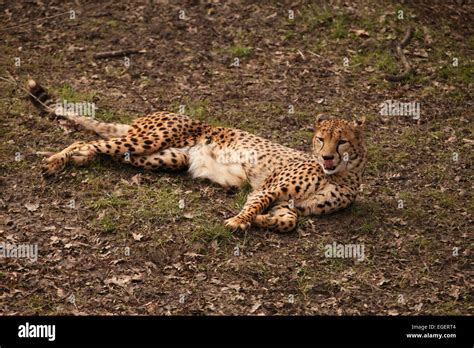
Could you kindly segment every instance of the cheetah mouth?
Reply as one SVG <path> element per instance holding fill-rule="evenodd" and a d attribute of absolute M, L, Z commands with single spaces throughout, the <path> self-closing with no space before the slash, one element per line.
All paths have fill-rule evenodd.
<path fill-rule="evenodd" d="M 324 160 L 323 165 L 324 169 L 328 171 L 332 171 L 336 169 L 336 165 L 335 165 L 333 160 Z"/>
<path fill-rule="evenodd" d="M 324 169 L 328 171 L 332 171 L 336 169 L 336 166 L 324 166 Z"/>

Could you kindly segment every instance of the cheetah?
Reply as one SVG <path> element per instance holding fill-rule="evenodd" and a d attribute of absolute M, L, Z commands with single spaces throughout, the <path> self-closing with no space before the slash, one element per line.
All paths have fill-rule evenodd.
<path fill-rule="evenodd" d="M 188 171 L 192 177 L 208 179 L 224 187 L 241 187 L 248 181 L 252 189 L 243 208 L 237 215 L 226 220 L 224 224 L 233 230 L 247 230 L 251 225 L 279 232 L 290 232 L 296 228 L 298 215 L 318 215 L 331 213 L 347 207 L 355 201 L 367 162 L 367 151 L 364 138 L 364 119 L 350 120 L 321 116 L 316 118 L 311 152 L 298 151 L 238 129 L 212 126 L 184 115 L 166 112 L 158 112 L 138 118 L 130 125 L 106 123 L 65 110 L 53 109 L 54 100 L 45 89 L 33 80 L 28 80 L 31 101 L 42 111 L 66 120 L 75 126 L 95 133 L 103 139 L 86 142 L 76 142 L 45 160 L 43 175 L 49 176 L 59 172 L 69 163 L 82 166 L 91 162 L 98 153 L 108 155 L 119 161 L 137 167 L 152 170 Z"/>

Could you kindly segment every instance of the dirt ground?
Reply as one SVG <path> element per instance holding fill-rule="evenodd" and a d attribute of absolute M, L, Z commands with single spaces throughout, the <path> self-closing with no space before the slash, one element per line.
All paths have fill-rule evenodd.
<path fill-rule="evenodd" d="M 0 258 L 0 314 L 48 314 L 255 315 L 366 315 L 473 314 L 472 279 L 469 275 L 473 230 L 472 171 L 474 14 L 472 1 L 438 2 L 434 5 L 371 0 L 307 4 L 301 1 L 270 3 L 198 1 L 179 2 L 169 1 L 101 1 L 99 5 L 83 1 L 0 1 L 0 76 L 19 82 L 0 81 L 1 100 L 0 203 L 0 243 L 38 245 L 38 260 L 7 257 Z M 58 151 L 76 140 L 94 139 L 92 135 L 61 129 L 56 121 L 40 117 L 20 88 L 31 76 L 64 100 L 97 104 L 97 119 L 123 122 L 155 110 L 180 111 L 210 123 L 244 129 L 291 147 L 309 151 L 315 116 L 322 113 L 350 117 L 366 116 L 369 159 L 366 179 L 356 203 L 345 211 L 327 216 L 300 219 L 297 231 L 285 236 L 254 228 L 245 233 L 232 233 L 223 227 L 223 220 L 239 212 L 248 191 L 227 190 L 208 182 L 192 180 L 184 174 L 148 172 L 103 159 L 85 168 L 70 168 L 48 181 L 41 177 L 39 151 Z M 382 76 L 404 69 L 394 49 L 410 25 L 415 35 L 404 51 L 415 72 L 404 82 L 387 82 Z M 420 117 L 380 115 L 380 104 L 388 100 L 420 103 Z M 364 245 L 365 259 L 325 257 L 325 246 L 332 243 Z M 124 49 L 145 50 L 127 57 L 96 59 L 93 53 Z"/>

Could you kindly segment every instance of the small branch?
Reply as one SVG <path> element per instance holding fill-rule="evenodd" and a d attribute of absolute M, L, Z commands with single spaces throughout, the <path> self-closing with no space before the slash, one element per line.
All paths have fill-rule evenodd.
<path fill-rule="evenodd" d="M 93 57 L 97 59 L 103 59 L 107 58 L 118 57 L 127 56 L 133 54 L 139 54 L 146 53 L 146 50 L 132 50 L 128 49 L 130 50 L 125 50 L 109 51 L 99 52 L 94 54 Z"/>
<path fill-rule="evenodd" d="M 402 41 L 397 45 L 396 50 L 397 54 L 400 58 L 404 67 L 403 73 L 396 75 L 387 74 L 383 77 L 387 80 L 391 82 L 397 82 L 402 81 L 408 78 L 413 71 L 413 69 L 409 63 L 404 53 L 403 52 L 403 48 L 407 46 L 413 37 L 414 31 L 412 27 L 409 27 L 406 32 L 404 37 Z"/>
<path fill-rule="evenodd" d="M 31 26 L 32 23 L 36 23 L 37 22 L 62 16 L 66 15 L 71 13 L 71 11 L 67 11 L 69 12 L 60 13 L 58 14 L 45 17 L 36 19 L 37 20 L 30 20 L 25 23 L 4 28 L 0 29 L 0 31 L 6 31 L 10 29 L 26 26 Z"/>
<path fill-rule="evenodd" d="M 304 55 L 301 50 L 298 49 L 297 53 L 298 51 L 298 53 L 301 57 L 304 62 L 306 59 Z"/>

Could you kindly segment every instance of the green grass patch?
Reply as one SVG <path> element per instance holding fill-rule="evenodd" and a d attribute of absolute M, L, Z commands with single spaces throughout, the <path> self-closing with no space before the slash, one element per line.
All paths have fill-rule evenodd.
<path fill-rule="evenodd" d="M 289 141 L 290 146 L 293 146 L 300 145 L 306 141 L 310 143 L 313 136 L 313 132 L 311 131 L 299 130 L 291 133 L 290 132 Z"/>
<path fill-rule="evenodd" d="M 98 95 L 97 91 L 92 91 L 82 92 L 75 90 L 72 85 L 66 83 L 62 86 L 58 88 L 52 88 L 53 95 L 57 96 L 60 100 L 65 100 L 68 102 L 74 102 L 72 103 L 81 102 L 93 102 L 97 99 Z"/>
<path fill-rule="evenodd" d="M 208 106 L 209 104 L 207 100 L 203 100 L 199 99 L 200 100 L 194 100 L 190 101 L 186 104 L 188 113 L 190 117 L 202 120 L 205 118 L 208 112 Z"/>
<path fill-rule="evenodd" d="M 234 57 L 243 58 L 249 57 L 253 55 L 254 51 L 252 47 L 240 45 L 235 45 L 228 48 L 227 51 L 230 54 Z"/>
<path fill-rule="evenodd" d="M 311 217 L 298 214 L 297 221 L 297 227 L 299 227 L 304 228 L 307 224 Z"/>
<path fill-rule="evenodd" d="M 155 183 L 148 186 L 128 186 L 125 184 L 121 188 L 123 194 L 119 197 L 113 194 L 106 195 L 99 198 L 89 198 L 85 200 L 85 204 L 96 212 L 101 212 L 99 216 L 105 212 L 105 217 L 95 222 L 91 225 L 105 231 L 112 230 L 119 230 L 126 233 L 132 225 L 148 225 L 161 224 L 171 222 L 176 223 L 176 220 L 181 219 L 185 213 L 189 211 L 194 204 L 199 199 L 199 194 L 193 192 L 184 194 L 181 188 L 176 186 L 165 185 L 156 187 L 159 183 Z M 184 200 L 184 208 L 180 208 L 180 200 Z M 114 216 L 110 220 L 108 216 Z"/>
<path fill-rule="evenodd" d="M 233 238 L 233 234 L 229 229 L 225 227 L 223 223 L 203 220 L 197 222 L 198 226 L 194 228 L 191 232 L 191 241 L 199 240 L 208 243 L 214 240 L 217 240 L 223 242 L 229 241 Z"/>
<path fill-rule="evenodd" d="M 366 68 L 371 67 L 375 68 L 378 72 L 382 73 L 393 74 L 398 74 L 399 72 L 398 64 L 395 57 L 393 55 L 389 50 L 372 50 L 360 53 L 351 58 L 349 65 L 360 70 Z"/>
<path fill-rule="evenodd" d="M 42 296 L 34 294 L 31 294 L 31 295 L 27 297 L 27 302 L 26 304 L 29 310 L 30 310 L 37 314 L 44 314 L 46 313 L 44 312 L 49 310 L 49 305 Z"/>
<path fill-rule="evenodd" d="M 108 208 L 123 207 L 129 204 L 129 200 L 126 199 L 121 197 L 118 197 L 114 195 L 107 195 L 107 196 L 92 200 L 88 200 L 85 202 L 86 204 L 94 209 L 98 210 L 99 209 Z"/>
<path fill-rule="evenodd" d="M 94 219 L 91 224 L 94 228 L 102 232 L 107 233 L 111 233 L 115 231 L 116 230 L 118 226 L 116 217 L 112 214 L 110 215 L 106 215 L 103 217 L 99 219 Z"/>
<path fill-rule="evenodd" d="M 337 16 L 333 21 L 331 27 L 331 37 L 335 39 L 342 39 L 348 37 L 349 32 L 348 23 L 348 18 L 345 16 Z"/>
<path fill-rule="evenodd" d="M 97 110 L 95 118 L 102 121 L 107 122 L 115 123 L 130 124 L 136 116 L 137 115 L 132 115 L 131 113 L 121 110 L 113 110 L 103 109 L 99 107 Z"/>
<path fill-rule="evenodd" d="M 474 65 L 472 60 L 465 60 L 465 61 L 461 59 L 458 66 L 453 66 L 452 63 L 443 66 L 436 71 L 436 76 L 439 80 L 452 83 L 457 83 L 465 85 L 472 84 L 474 81 Z"/>
<path fill-rule="evenodd" d="M 433 241 L 422 236 L 418 236 L 417 238 L 412 241 L 412 247 L 418 251 L 421 252 L 425 252 L 429 250 L 434 248 L 434 244 Z"/>
<path fill-rule="evenodd" d="M 451 193 L 447 192 L 443 192 L 432 188 L 425 188 L 421 193 L 422 196 L 434 204 L 446 209 L 451 209 L 456 207 L 459 205 L 463 207 L 465 203 L 457 201 L 456 197 Z"/>
<path fill-rule="evenodd" d="M 243 208 L 247 200 L 247 198 L 252 189 L 252 188 L 249 182 L 246 182 L 239 190 L 235 196 L 233 198 L 231 205 L 231 207 L 239 211 Z"/>
<path fill-rule="evenodd" d="M 77 91 L 71 84 L 65 84 L 58 88 L 52 88 L 52 94 L 57 96 L 60 101 L 66 101 L 69 103 L 82 103 L 80 102 L 96 103 L 101 97 L 99 92 L 93 90 L 85 92 Z M 103 108 L 96 104 L 97 109 L 96 110 L 95 118 L 105 122 L 109 122 L 127 124 L 131 123 L 136 116 L 128 112 L 123 110 L 114 110 Z"/>
<path fill-rule="evenodd" d="M 315 275 L 315 270 L 310 267 L 304 265 L 300 265 L 296 270 L 296 283 L 298 288 L 302 293 L 304 295 L 312 288 L 313 284 L 313 280 Z"/>
<path fill-rule="evenodd" d="M 379 213 L 380 213 L 382 208 L 376 202 L 362 201 L 356 201 L 355 203 L 351 205 L 348 209 L 350 215 L 356 217 L 362 218 L 366 220 L 363 221 L 367 221 L 367 219 L 380 215 Z"/>
<path fill-rule="evenodd" d="M 334 11 L 329 10 L 327 7 L 323 7 L 311 4 L 305 7 L 301 11 L 301 15 L 296 19 L 300 20 L 303 24 L 307 25 L 310 31 L 323 27 L 330 25 L 335 15 Z"/>
<path fill-rule="evenodd" d="M 191 99 L 185 98 L 180 102 L 178 101 L 171 104 L 170 108 L 173 112 L 177 113 L 181 113 L 190 117 L 201 121 L 205 123 L 213 126 L 220 127 L 225 126 L 224 122 L 218 118 L 210 116 L 208 111 L 209 105 L 209 101 L 206 99 Z"/>
<path fill-rule="evenodd" d="M 369 233 L 374 231 L 377 225 L 376 224 L 374 221 L 369 221 L 365 220 L 361 225 L 359 230 L 365 233 Z"/>
<path fill-rule="evenodd" d="M 369 174 L 375 176 L 384 171 L 386 166 L 391 162 L 390 158 L 387 154 L 383 147 L 380 146 L 380 144 L 375 144 L 370 141 L 367 145 L 368 153 L 368 157 L 367 170 Z"/>
<path fill-rule="evenodd" d="M 460 309 L 464 308 L 468 308 L 472 306 L 473 300 L 472 295 L 468 295 L 466 299 L 458 301 L 453 300 L 445 301 L 437 305 L 437 307 L 432 309 L 434 310 L 432 312 L 430 309 L 429 313 L 434 314 L 447 316 L 452 315 L 452 316 L 457 315 L 467 315 Z"/>

